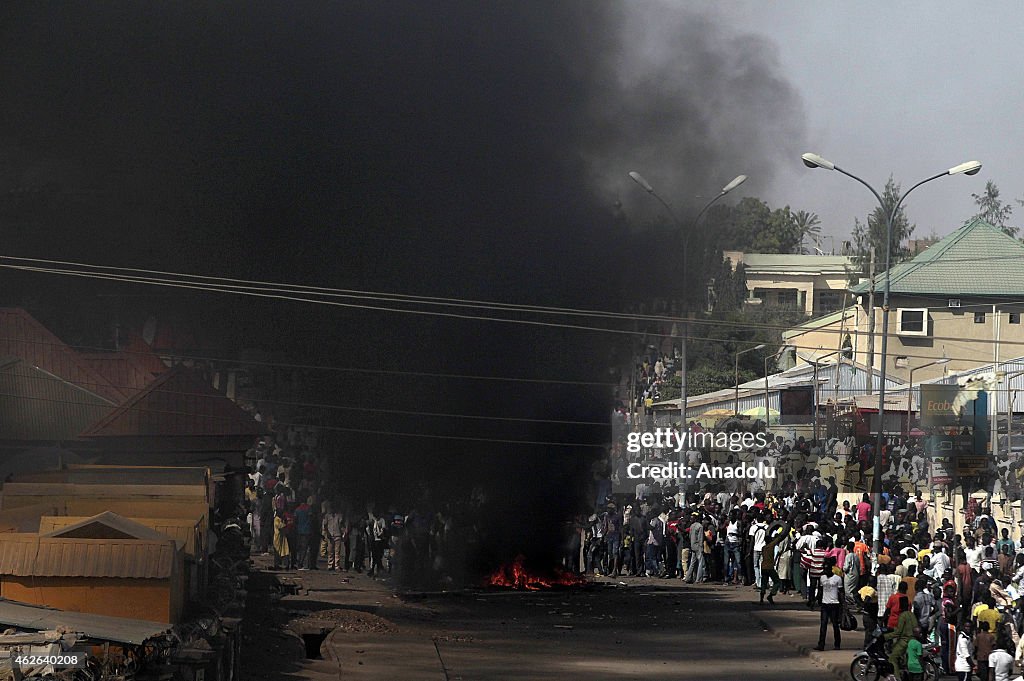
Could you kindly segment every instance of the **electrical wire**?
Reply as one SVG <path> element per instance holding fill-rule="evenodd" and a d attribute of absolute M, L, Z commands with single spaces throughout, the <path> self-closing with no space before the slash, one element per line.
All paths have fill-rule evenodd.
<path fill-rule="evenodd" d="M 490 321 L 546 327 L 580 330 L 623 335 L 665 337 L 678 337 L 678 334 L 556 323 L 543 321 L 462 314 L 354 304 L 240 290 L 149 280 L 142 278 L 107 275 L 0 264 L 0 268 L 31 271 L 159 286 L 190 289 L 250 296 L 280 299 L 349 308 L 484 321 Z M 744 322 L 731 322 L 716 320 L 688 320 L 680 318 L 660 318 L 666 321 L 673 320 L 681 323 L 723 326 L 744 329 L 799 331 L 800 327 Z M 837 334 L 849 333 L 839 329 L 816 328 L 807 330 L 818 333 Z M 957 341 L 962 339 L 958 337 L 929 336 L 933 341 Z M 1001 345 L 1024 345 L 1024 341 L 1000 340 Z M 724 339 L 687 336 L 696 340 L 709 340 L 720 341 Z M 996 343 L 995 339 L 976 339 L 981 343 Z M 733 340 L 737 343 L 757 344 L 757 340 L 745 341 Z"/>
<path fill-rule="evenodd" d="M 30 339 L 6 337 L 0 336 L 0 341 L 31 344 L 90 351 L 100 353 L 120 353 L 153 357 L 157 355 L 174 360 L 181 360 L 251 366 L 277 367 L 281 368 L 381 375 L 409 376 L 448 379 L 571 385 L 606 387 L 615 387 L 618 383 L 553 379 L 493 376 L 465 374 L 454 374 L 435 372 L 424 372 L 353 367 L 275 362 L 195 355 L 149 350 L 134 350 L 122 349 L 114 351 L 107 347 L 83 345 Z"/>
<path fill-rule="evenodd" d="M 314 408 L 331 410 L 352 411 L 438 418 L 505 421 L 510 422 L 610 427 L 608 422 L 567 420 L 461 414 L 392 409 L 307 402 L 261 399 L 251 401 L 262 404 Z M 136 393 L 160 394 L 211 399 L 219 398 L 225 396 L 177 390 L 170 390 L 159 387 L 151 389 L 120 385 L 111 382 L 103 383 L 76 379 L 72 384 L 94 392 L 90 387 L 111 387 Z M 19 380 L 30 380 L 72 383 L 57 376 L 33 376 L 19 375 Z"/>
<path fill-rule="evenodd" d="M 420 433 L 327 426 L 316 426 L 323 429 L 356 433 L 371 434 L 387 436 L 413 437 L 449 440 L 540 446 L 583 447 L 606 448 L 608 445 L 587 443 L 524 440 Z M 170 415 L 179 415 L 205 419 L 221 419 L 236 420 L 238 417 L 194 413 L 169 410 L 158 410 L 132 406 L 125 411 Z M 9 397 L 53 403 L 104 408 L 92 403 L 22 395 L 0 392 L 0 397 Z M 301 425 L 305 424 L 279 423 L 278 426 Z M 250 435 L 247 433 L 239 433 L 236 435 Z"/>

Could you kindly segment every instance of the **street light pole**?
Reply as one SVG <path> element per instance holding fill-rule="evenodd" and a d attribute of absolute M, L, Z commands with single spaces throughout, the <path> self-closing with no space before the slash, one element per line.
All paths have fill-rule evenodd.
<path fill-rule="evenodd" d="M 738 405 L 739 395 L 738 366 L 739 356 L 746 353 L 759 350 L 765 348 L 766 344 L 759 344 L 759 345 L 743 350 L 737 351 L 735 354 L 735 388 L 734 411 L 734 415 L 739 415 Z"/>
<path fill-rule="evenodd" d="M 768 364 L 770 357 L 766 355 L 764 359 L 765 395 L 765 429 L 767 433 L 770 425 L 770 406 L 769 387 Z"/>
<path fill-rule="evenodd" d="M 628 176 L 650 195 L 656 198 L 665 208 L 683 237 L 682 264 L 683 308 L 682 312 L 683 316 L 681 336 L 680 369 L 680 434 L 688 432 L 687 411 L 688 388 L 687 381 L 688 293 L 686 286 L 688 238 L 689 232 L 684 229 L 683 225 L 668 202 L 657 193 L 652 185 L 636 171 L 629 171 Z M 734 189 L 746 181 L 747 175 L 739 175 L 722 188 L 720 192 L 703 206 L 692 222 L 692 229 L 696 228 L 700 219 L 713 204 Z"/>
<path fill-rule="evenodd" d="M 959 174 L 976 175 L 983 165 L 977 161 L 969 161 L 950 168 L 946 171 L 932 176 L 918 182 L 900 196 L 890 211 L 881 195 L 866 181 L 816 154 L 806 153 L 801 156 L 806 167 L 838 171 L 864 185 L 876 198 L 886 218 L 885 264 L 882 315 L 878 420 L 878 429 L 874 459 L 872 482 L 872 501 L 873 531 L 872 552 L 877 566 L 877 559 L 881 552 L 881 542 L 880 511 L 882 486 L 881 481 L 882 473 L 881 469 L 885 427 L 885 400 L 889 312 L 890 280 L 893 223 L 900 207 L 909 194 L 922 185 L 945 176 Z M 874 316 L 873 308 L 869 313 Z M 870 284 L 874 289 L 874 281 Z"/>

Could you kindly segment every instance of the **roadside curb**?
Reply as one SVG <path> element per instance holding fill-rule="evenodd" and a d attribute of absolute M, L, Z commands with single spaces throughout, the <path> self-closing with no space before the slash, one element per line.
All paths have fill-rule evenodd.
<path fill-rule="evenodd" d="M 828 660 L 812 647 L 798 641 L 780 632 L 755 612 L 748 612 L 749 616 L 766 631 L 770 633 L 779 640 L 793 648 L 800 654 L 813 660 L 816 664 L 832 673 L 834 677 L 843 681 L 849 681 L 849 669 Z"/>

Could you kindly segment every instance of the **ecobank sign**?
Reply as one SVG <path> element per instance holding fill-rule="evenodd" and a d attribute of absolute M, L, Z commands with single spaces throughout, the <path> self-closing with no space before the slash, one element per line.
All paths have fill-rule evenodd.
<path fill-rule="evenodd" d="M 960 387 L 956 385 L 931 385 L 920 385 L 921 418 L 920 422 L 922 427 L 941 427 L 957 425 L 959 421 L 959 415 L 953 411 L 953 404 Z"/>

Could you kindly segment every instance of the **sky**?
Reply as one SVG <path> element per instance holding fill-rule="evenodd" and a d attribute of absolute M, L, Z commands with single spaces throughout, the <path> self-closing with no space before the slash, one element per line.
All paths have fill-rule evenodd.
<path fill-rule="evenodd" d="M 919 188 L 907 200 L 908 217 L 918 225 L 914 236 L 947 235 L 975 213 L 971 194 L 983 191 L 986 180 L 995 181 L 1004 200 L 1024 198 L 1024 167 L 1020 163 L 1023 142 L 1019 130 L 1019 113 L 1024 107 L 1024 91 L 1018 81 L 1024 56 L 1019 38 L 1020 6 L 1013 2 L 973 3 L 945 2 L 846 3 L 840 2 L 752 2 L 736 0 L 714 4 L 714 14 L 734 30 L 772 41 L 783 77 L 798 91 L 806 119 L 805 150 L 817 153 L 881 189 L 890 174 L 907 189 L 912 184 L 966 160 L 979 160 L 985 165 L 979 175 L 944 178 Z M 797 156 L 778 168 L 766 191 L 758 192 L 774 206 L 787 204 L 819 214 L 825 234 L 847 239 L 854 216 L 862 217 L 875 206 L 872 195 L 851 179 L 819 170 L 806 170 Z M 1017 224 L 1024 224 L 1024 208 L 1016 207 Z"/>

